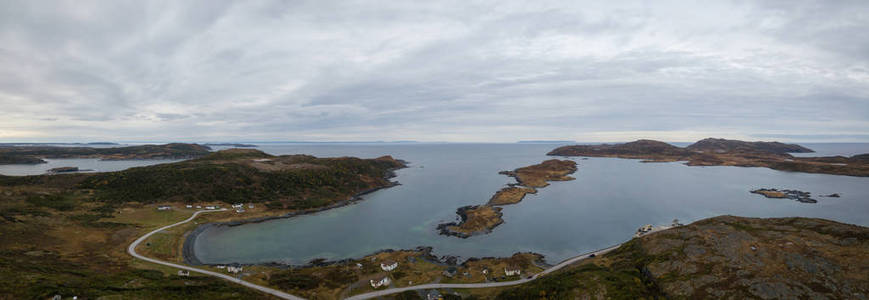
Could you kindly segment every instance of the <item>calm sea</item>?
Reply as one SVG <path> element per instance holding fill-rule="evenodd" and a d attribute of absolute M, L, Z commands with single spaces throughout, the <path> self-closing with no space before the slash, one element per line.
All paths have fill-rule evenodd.
<path fill-rule="evenodd" d="M 544 154 L 558 145 L 548 144 L 265 144 L 259 149 L 274 154 L 304 153 L 319 156 L 353 156 L 370 158 L 388 154 L 410 162 L 410 167 L 397 171 L 397 179 L 402 185 L 366 195 L 365 200 L 356 204 L 311 215 L 232 227 L 216 227 L 202 233 L 196 241 L 195 253 L 205 263 L 249 263 L 278 262 L 302 264 L 316 258 L 336 259 L 356 258 L 384 249 L 410 249 L 419 246 L 432 246 L 436 255 L 454 255 L 462 257 L 507 256 L 517 252 L 530 251 L 543 254 L 551 264 L 577 254 L 615 244 L 630 238 L 638 227 L 645 224 L 668 224 L 675 218 L 687 222 L 724 214 L 757 217 L 818 217 L 867 226 L 869 222 L 869 178 L 784 172 L 761 168 L 721 167 L 689 167 L 679 163 L 641 163 L 636 160 L 603 158 L 575 159 L 580 165 L 575 181 L 556 182 L 518 204 L 504 207 L 504 222 L 490 234 L 463 239 L 439 235 L 434 228 L 441 222 L 457 220 L 456 209 L 461 206 L 484 203 L 498 190 L 515 180 L 497 173 L 551 159 Z M 796 189 L 811 192 L 819 202 L 808 204 L 787 200 L 765 198 L 748 192 L 761 187 Z M 869 144 L 806 144 L 823 155 L 850 155 L 869 152 Z M 817 197 L 829 193 L 840 193 L 841 198 Z"/>
<path fill-rule="evenodd" d="M 641 163 L 636 160 L 603 158 L 575 159 L 579 165 L 575 181 L 555 182 L 518 204 L 504 207 L 504 222 L 490 234 L 463 239 L 439 235 L 435 229 L 438 223 L 457 220 L 457 207 L 486 203 L 494 192 L 515 181 L 497 172 L 538 163 L 551 158 L 544 155 L 557 144 L 261 144 L 259 149 L 272 154 L 309 154 L 322 157 L 351 156 L 370 158 L 388 155 L 408 161 L 411 167 L 398 171 L 395 179 L 403 185 L 367 194 L 362 202 L 316 214 L 241 226 L 212 228 L 199 235 L 195 247 L 196 256 L 205 263 L 249 263 L 278 262 L 302 264 L 316 258 L 334 260 L 359 257 L 384 249 L 410 249 L 419 246 L 432 246 L 436 255 L 453 255 L 463 257 L 507 256 L 517 252 L 531 251 L 543 254 L 551 264 L 577 254 L 613 245 L 629 238 L 643 224 L 668 224 L 675 218 L 687 222 L 724 214 L 758 217 L 814 216 L 869 227 L 869 178 L 784 172 L 761 168 L 721 167 L 690 167 L 677 163 Z M 167 160 L 104 161 L 95 159 L 52 159 L 46 165 L 0 165 L 0 175 L 39 175 L 53 167 L 72 166 L 99 171 L 115 171 L 132 167 L 172 162 Z M 748 191 L 763 187 L 795 189 L 811 192 L 819 202 L 814 205 L 787 200 L 763 198 Z M 819 152 L 812 155 L 851 155 L 869 152 L 869 144 L 804 144 Z M 817 197 L 838 192 L 842 198 Z"/>

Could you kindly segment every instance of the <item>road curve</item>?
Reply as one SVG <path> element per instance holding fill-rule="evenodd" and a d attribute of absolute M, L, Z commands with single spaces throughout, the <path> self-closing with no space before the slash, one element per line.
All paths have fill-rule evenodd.
<path fill-rule="evenodd" d="M 620 247 L 623 244 L 619 244 L 606 248 L 582 254 L 565 260 L 558 264 L 529 277 L 513 281 L 499 282 L 481 283 L 461 284 L 457 283 L 453 284 L 427 284 L 398 288 L 393 288 L 356 295 L 345 299 L 354 300 L 368 299 L 407 291 L 425 289 L 454 288 L 459 288 L 463 289 L 470 288 L 487 288 L 509 286 L 521 284 L 535 280 L 541 276 L 545 275 L 558 270 L 566 266 L 588 258 L 592 253 L 596 256 L 605 254 Z M 654 229 L 646 234 L 670 228 L 671 227 L 662 226 Z"/>
<path fill-rule="evenodd" d="M 171 267 L 199 273 L 216 277 L 275 296 L 284 299 L 290 299 L 295 300 L 304 298 L 298 297 L 281 291 L 251 283 L 225 274 L 199 269 L 177 264 L 146 257 L 136 253 L 135 248 L 142 242 L 152 235 L 156 233 L 178 225 L 186 223 L 192 220 L 201 213 L 226 211 L 226 209 L 218 210 L 202 210 L 194 212 L 192 216 L 185 220 L 180 222 L 162 227 L 146 234 L 136 240 L 128 247 L 127 252 L 132 256 L 139 259 L 150 262 Z"/>

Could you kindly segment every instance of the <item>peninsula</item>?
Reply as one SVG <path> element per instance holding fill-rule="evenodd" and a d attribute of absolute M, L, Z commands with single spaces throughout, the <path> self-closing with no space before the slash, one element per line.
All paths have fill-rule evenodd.
<path fill-rule="evenodd" d="M 809 153 L 813 150 L 798 145 L 773 142 L 749 142 L 734 140 L 708 138 L 683 148 L 663 142 L 651 140 L 641 140 L 620 144 L 582 145 L 562 146 L 551 151 L 547 155 L 560 156 L 613 157 L 635 159 L 641 159 L 645 162 L 662 162 L 685 161 L 688 166 L 724 166 L 763 167 L 784 171 L 869 177 L 869 153 L 849 157 L 839 156 L 815 157 L 794 157 L 788 153 Z"/>
<path fill-rule="evenodd" d="M 35 146 L 0 146 L 0 164 L 34 164 L 45 163 L 44 158 L 97 158 L 107 160 L 161 159 L 186 159 L 200 157 L 209 154 L 211 149 L 206 146 L 195 144 L 174 143 L 161 145 L 142 145 L 122 147 L 108 147 L 104 148 L 84 147 Z"/>
<path fill-rule="evenodd" d="M 439 224 L 437 228 L 441 234 L 467 238 L 474 235 L 490 233 L 494 227 L 503 223 L 502 215 L 500 206 L 518 203 L 528 194 L 535 194 L 539 188 L 543 188 L 549 185 L 548 181 L 566 181 L 576 179 L 566 175 L 574 173 L 577 169 L 576 162 L 569 160 L 559 160 L 551 159 L 535 165 L 519 168 L 512 171 L 503 171 L 498 173 L 515 178 L 518 182 L 500 190 L 493 195 L 489 202 L 483 205 L 467 206 L 459 208 L 456 213 L 460 216 L 460 221 Z"/>
<path fill-rule="evenodd" d="M 196 210 L 193 206 L 212 207 L 237 203 L 256 204 L 244 214 L 229 210 L 197 218 L 197 222 L 209 223 L 278 216 L 345 204 L 361 193 L 395 185 L 390 179 L 394 170 L 405 166 L 404 162 L 386 156 L 375 159 L 362 159 L 349 157 L 321 158 L 305 155 L 273 156 L 253 149 L 232 149 L 210 153 L 197 159 L 105 173 L 75 173 L 27 176 L 0 176 L 0 272 L 6 274 L 0 286 L 0 294 L 15 299 L 49 299 L 56 295 L 93 299 L 102 297 L 162 299 L 178 297 L 178 289 L 183 289 L 185 297 L 200 299 L 274 299 L 253 290 L 239 287 L 220 279 L 193 275 L 131 259 L 126 250 L 137 237 L 166 225 L 186 219 Z M 145 241 L 139 248 L 140 253 L 181 263 L 182 236 L 193 227 L 182 227 L 177 232 L 164 231 Z"/>

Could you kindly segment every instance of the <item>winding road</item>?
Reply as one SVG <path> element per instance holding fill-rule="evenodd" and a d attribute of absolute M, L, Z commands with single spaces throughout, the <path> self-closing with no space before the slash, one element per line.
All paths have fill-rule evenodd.
<path fill-rule="evenodd" d="M 295 300 L 304 298 L 299 297 L 277 290 L 263 286 L 257 285 L 228 275 L 224 274 L 195 268 L 150 258 L 138 254 L 135 249 L 138 245 L 152 235 L 156 233 L 178 225 L 186 223 L 192 220 L 201 213 L 216 212 L 226 211 L 226 209 L 218 210 L 202 210 L 194 212 L 192 216 L 185 220 L 180 222 L 162 227 L 148 233 L 131 243 L 127 250 L 130 255 L 136 258 L 153 263 L 199 273 L 216 277 L 250 288 L 284 299 L 290 299 Z"/>
<path fill-rule="evenodd" d="M 466 289 L 469 288 L 487 288 L 509 286 L 521 284 L 535 280 L 540 277 L 558 270 L 566 266 L 588 258 L 593 254 L 597 256 L 605 254 L 620 247 L 623 244 L 619 244 L 606 248 L 582 254 L 566 260 L 549 268 L 529 277 L 514 281 L 496 282 L 481 283 L 461 284 L 457 283 L 451 284 L 427 284 L 398 288 L 393 288 L 356 295 L 346 299 L 350 300 L 369 299 L 407 291 L 425 289 L 454 288 Z M 667 226 L 658 226 L 643 235 L 647 235 L 659 231 L 671 228 Z"/>
<path fill-rule="evenodd" d="M 621 243 L 613 246 L 579 255 L 564 261 L 529 277 L 513 281 L 460 284 L 462 283 L 443 284 L 439 283 L 418 285 L 406 287 L 385 289 L 357 295 L 347 298 L 348 299 L 367 299 L 414 290 L 429 289 L 452 288 L 466 289 L 471 288 L 486 288 L 510 286 L 526 283 L 535 280 L 540 277 L 558 270 L 566 266 L 588 258 L 593 254 L 597 256 L 605 254 L 620 247 Z M 226 209 L 218 210 L 203 210 L 197 211 L 190 217 L 183 221 L 162 227 L 146 234 L 136 240 L 128 247 L 127 252 L 132 256 L 139 259 L 150 262 L 171 267 L 199 273 L 216 277 L 284 299 L 305 299 L 278 290 L 255 284 L 224 274 L 200 269 L 163 261 L 146 257 L 136 253 L 135 248 L 142 242 L 152 235 L 163 230 L 192 221 L 197 216 L 201 213 L 216 212 L 226 211 Z M 666 226 L 658 226 L 645 235 L 658 231 L 664 230 L 670 228 Z"/>

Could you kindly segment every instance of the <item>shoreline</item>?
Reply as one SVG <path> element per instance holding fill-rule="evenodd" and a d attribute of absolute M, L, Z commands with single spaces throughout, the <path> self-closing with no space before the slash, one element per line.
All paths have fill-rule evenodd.
<path fill-rule="evenodd" d="M 213 227 L 225 226 L 230 227 L 254 223 L 260 223 L 273 220 L 292 218 L 297 216 L 310 215 L 332 209 L 354 204 L 364 200 L 363 196 L 379 190 L 393 187 L 401 185 L 398 181 L 391 181 L 388 185 L 367 189 L 355 194 L 348 199 L 336 202 L 330 205 L 318 208 L 290 212 L 283 214 L 277 215 L 222 222 L 217 222 L 200 224 L 193 230 L 185 234 L 183 238 L 182 253 L 181 253 L 184 264 L 199 266 L 208 265 L 268 265 L 281 264 L 276 262 L 272 262 L 259 264 L 242 264 L 238 263 L 220 264 L 205 264 L 195 256 L 195 241 L 202 232 Z M 393 171 L 386 178 L 388 179 L 396 177 Z"/>

